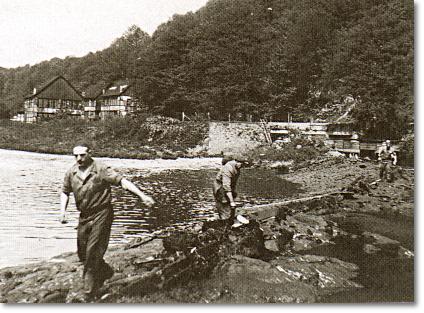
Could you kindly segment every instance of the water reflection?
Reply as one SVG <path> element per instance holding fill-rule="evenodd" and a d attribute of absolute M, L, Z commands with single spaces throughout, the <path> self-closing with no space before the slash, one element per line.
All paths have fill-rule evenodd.
<path fill-rule="evenodd" d="M 170 230 L 184 227 L 200 220 L 205 220 L 214 216 L 214 201 L 211 188 L 212 182 L 218 169 L 208 170 L 172 170 L 146 175 L 131 172 L 133 181 L 144 190 L 155 198 L 156 203 L 152 208 L 146 209 L 134 196 L 119 188 L 114 188 L 114 205 L 116 214 L 114 226 L 112 230 L 112 239 L 120 242 L 122 238 L 129 237 L 143 233 L 149 233 L 160 230 Z M 270 170 L 245 169 L 240 177 L 238 193 L 239 197 L 238 201 L 247 205 L 268 203 L 274 200 L 283 198 L 294 193 L 298 188 L 294 184 L 287 182 Z"/>
<path fill-rule="evenodd" d="M 0 260 L 0 267 L 35 261 L 51 257 L 63 252 L 76 250 L 76 229 L 78 216 L 72 196 L 69 208 L 69 224 L 63 225 L 58 222 L 59 210 L 59 196 L 65 171 L 74 163 L 73 157 L 0 150 L 0 209 L 3 218 L 0 222 L 0 253 L 4 256 Z M 111 243 L 116 244 L 129 241 L 132 237 L 148 235 L 154 232 L 164 232 L 177 228 L 181 228 L 214 215 L 214 203 L 211 187 L 212 182 L 220 165 L 220 159 L 139 160 L 103 159 L 105 163 L 109 164 L 128 177 L 156 200 L 156 204 L 151 208 L 147 208 L 134 196 L 121 188 L 112 188 L 115 219 L 112 229 Z M 269 202 L 275 199 L 280 199 L 296 191 L 296 186 L 283 180 L 271 171 L 245 169 L 240 177 L 239 186 L 239 200 L 247 205 Z"/>

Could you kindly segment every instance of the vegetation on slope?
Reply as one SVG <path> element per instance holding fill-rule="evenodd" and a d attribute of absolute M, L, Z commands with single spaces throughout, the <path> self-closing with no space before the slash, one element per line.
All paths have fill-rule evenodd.
<path fill-rule="evenodd" d="M 229 114 L 238 119 L 283 118 L 290 112 L 296 119 L 303 120 L 318 116 L 323 109 L 331 108 L 328 115 L 337 115 L 346 97 L 352 97 L 356 104 L 352 112 L 359 130 L 369 137 L 383 137 L 400 138 L 413 120 L 413 35 L 414 1 L 394 0 L 353 0 L 349 1 L 331 0 L 211 0 L 197 12 L 174 16 L 170 21 L 159 26 L 151 37 L 136 26 L 131 26 L 123 36 L 117 39 L 107 48 L 80 58 L 70 57 L 42 62 L 33 66 L 28 65 L 13 69 L 0 69 L 0 116 L 8 117 L 22 107 L 23 99 L 35 87 L 56 75 L 62 74 L 88 95 L 94 94 L 112 80 L 127 78 L 132 82 L 144 108 L 150 112 L 176 117 L 183 111 L 188 114 L 209 114 L 212 119 L 226 119 Z"/>

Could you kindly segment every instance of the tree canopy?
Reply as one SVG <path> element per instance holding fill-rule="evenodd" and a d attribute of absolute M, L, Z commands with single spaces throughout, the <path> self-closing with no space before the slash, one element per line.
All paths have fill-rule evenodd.
<path fill-rule="evenodd" d="M 358 127 L 370 136 L 378 136 L 382 132 L 389 136 L 399 137 L 413 120 L 414 1 L 391 0 L 211 0 L 198 11 L 176 16 L 161 25 L 151 37 L 135 25 L 105 49 L 82 57 L 57 58 L 34 65 L 0 70 L 0 114 L 4 116 L 19 109 L 25 95 L 31 92 L 33 88 L 59 74 L 69 79 L 80 90 L 93 95 L 112 80 L 127 79 L 133 84 L 141 104 L 151 112 L 172 116 L 178 115 L 182 112 L 189 114 L 208 114 L 215 119 L 225 119 L 229 114 L 238 119 L 283 118 L 287 112 L 303 120 L 320 115 L 325 109 L 342 103 L 346 97 L 353 97 L 356 105 L 352 112 Z"/>

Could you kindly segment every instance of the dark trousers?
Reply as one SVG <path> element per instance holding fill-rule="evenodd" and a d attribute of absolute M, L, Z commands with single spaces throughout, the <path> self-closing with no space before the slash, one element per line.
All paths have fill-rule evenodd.
<path fill-rule="evenodd" d="M 102 276 L 105 272 L 111 270 L 104 260 L 103 258 L 108 246 L 113 218 L 114 215 L 112 207 L 109 207 L 87 217 L 86 217 L 81 214 L 79 219 L 77 240 L 78 252 L 78 256 L 81 262 L 83 262 L 84 266 L 83 276 L 86 283 L 86 287 L 89 292 L 93 292 L 103 283 Z"/>
<path fill-rule="evenodd" d="M 216 204 L 216 208 L 220 219 L 223 220 L 228 220 L 231 225 L 233 221 L 235 216 L 235 208 L 231 207 L 229 202 L 221 202 L 217 201 Z"/>
<path fill-rule="evenodd" d="M 379 176 L 381 180 L 386 180 L 390 182 L 393 180 L 392 166 L 391 162 L 387 161 L 384 161 L 380 163 L 379 168 Z"/>

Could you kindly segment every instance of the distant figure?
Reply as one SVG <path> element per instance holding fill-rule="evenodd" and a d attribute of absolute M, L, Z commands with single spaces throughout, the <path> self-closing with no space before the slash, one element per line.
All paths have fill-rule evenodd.
<path fill-rule="evenodd" d="M 103 284 L 105 280 L 113 277 L 113 269 L 104 261 L 103 257 L 105 253 L 109 242 L 110 232 L 114 214 L 111 202 L 111 185 L 120 186 L 136 195 L 148 206 L 154 205 L 154 201 L 151 197 L 146 195 L 137 188 L 134 184 L 117 173 L 110 167 L 92 159 L 90 153 L 90 147 L 86 144 L 80 144 L 73 149 L 73 153 L 76 159 L 76 163 L 68 170 L 65 176 L 63 187 L 60 199 L 61 205 L 61 214 L 60 221 L 66 224 L 66 210 L 68 205 L 70 192 L 74 194 L 76 204 L 77 208 L 80 212 L 77 234 L 77 246 L 78 256 L 80 260 L 84 265 L 83 277 L 85 293 L 90 296 L 95 295 L 97 291 Z"/>
<path fill-rule="evenodd" d="M 216 202 L 216 207 L 220 220 L 227 220 L 229 225 L 232 225 L 234 220 L 236 207 L 235 200 L 237 196 L 236 189 L 237 182 L 240 174 L 241 168 L 250 164 L 245 158 L 239 157 L 229 157 L 225 156 L 222 161 L 223 166 L 218 173 L 213 184 L 213 192 Z"/>
<path fill-rule="evenodd" d="M 391 144 L 390 140 L 386 140 L 377 151 L 378 157 L 378 161 L 380 162 L 379 169 L 379 176 L 382 181 L 386 179 L 390 182 L 393 180 L 392 165 L 395 166 L 397 163 L 397 156 L 395 151 Z"/>

